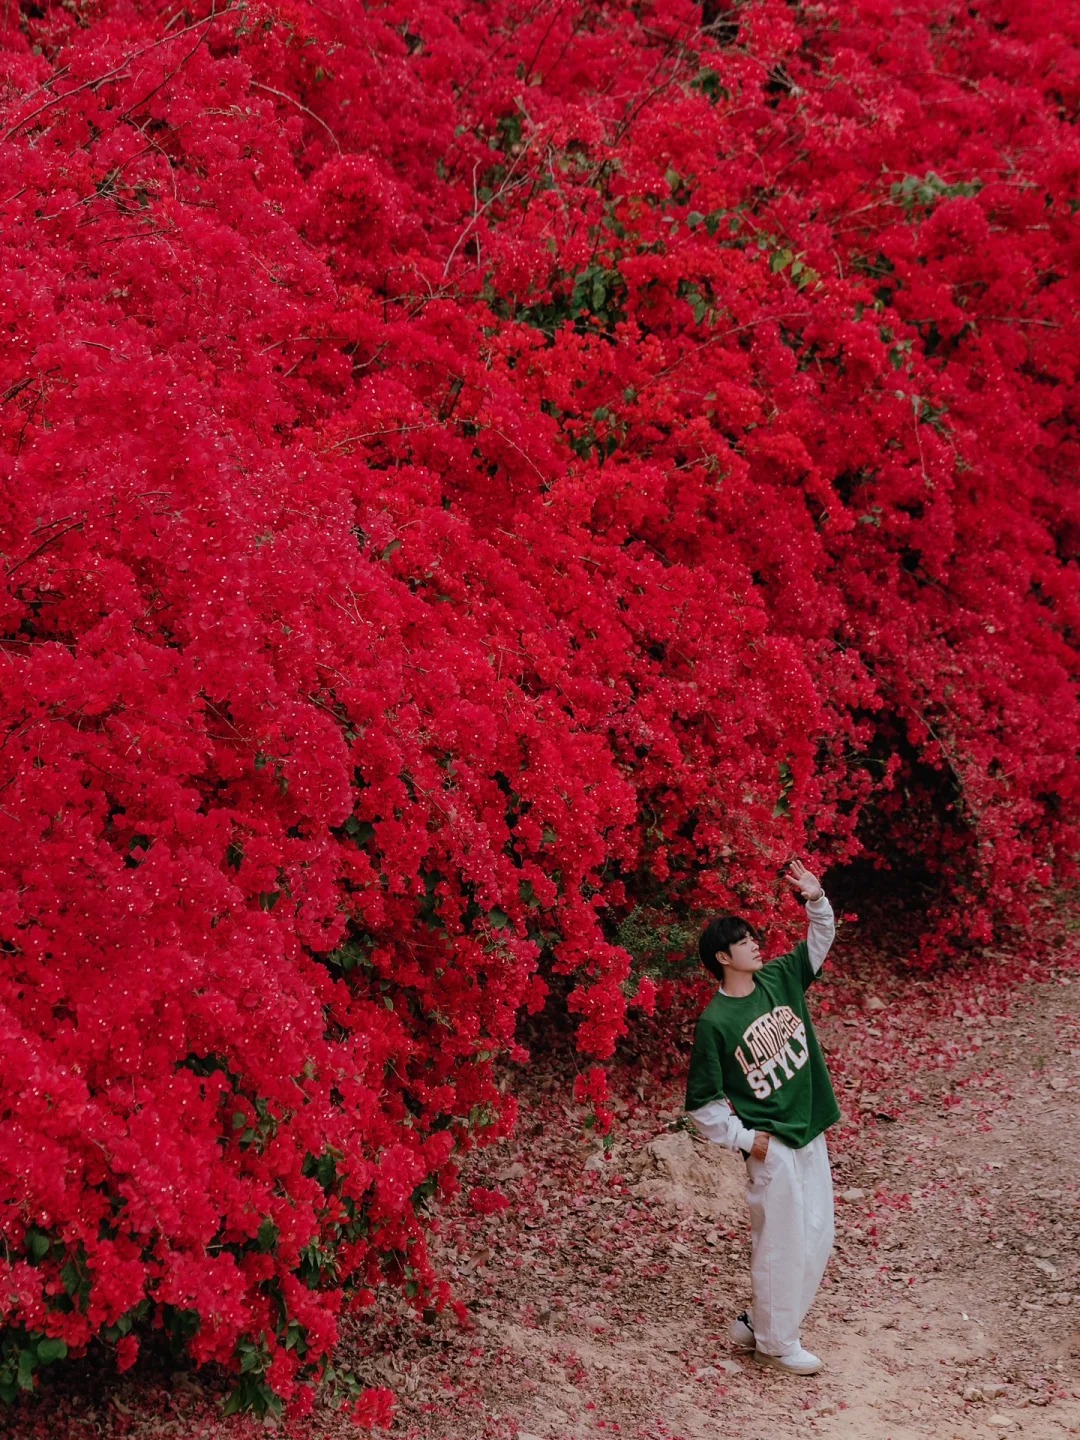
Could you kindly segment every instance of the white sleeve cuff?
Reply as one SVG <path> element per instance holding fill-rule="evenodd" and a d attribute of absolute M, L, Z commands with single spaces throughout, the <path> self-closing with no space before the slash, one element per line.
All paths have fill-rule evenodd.
<path fill-rule="evenodd" d="M 695 1127 L 708 1141 L 733 1151 L 749 1150 L 753 1145 L 756 1132 L 742 1125 L 728 1101 L 722 1097 L 695 1110 L 687 1112 Z"/>

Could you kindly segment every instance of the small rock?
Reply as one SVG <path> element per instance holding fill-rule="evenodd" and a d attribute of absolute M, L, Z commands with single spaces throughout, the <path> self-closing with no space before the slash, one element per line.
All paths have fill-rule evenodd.
<path fill-rule="evenodd" d="M 879 1012 L 885 1010 L 888 1006 L 879 996 L 872 995 L 865 1000 L 865 1009 L 874 1012 Z"/>
<path fill-rule="evenodd" d="M 1032 1263 L 1043 1273 L 1052 1279 L 1057 1277 L 1057 1267 L 1047 1260 L 1036 1258 Z"/>
<path fill-rule="evenodd" d="M 1049 1084 L 1050 1088 L 1056 1091 L 1063 1091 L 1069 1088 L 1070 1083 L 1067 1077 L 1061 1076 L 1056 1076 L 1050 1079 Z"/>
<path fill-rule="evenodd" d="M 596 1314 L 590 1314 L 584 1317 L 584 1323 L 591 1331 L 600 1332 L 607 1328 L 607 1323 L 603 1316 Z"/>
<path fill-rule="evenodd" d="M 838 1198 L 844 1202 L 851 1203 L 861 1200 L 865 1198 L 865 1190 L 857 1187 L 853 1187 L 840 1192 Z"/>
<path fill-rule="evenodd" d="M 733 1375 L 742 1373 L 742 1367 L 737 1360 L 730 1359 L 725 1359 L 717 1362 L 717 1368 L 726 1374 Z"/>
<path fill-rule="evenodd" d="M 697 1380 L 708 1380 L 715 1379 L 719 1373 L 718 1369 L 714 1366 L 709 1365 L 704 1367 L 696 1372 L 694 1378 Z"/>
<path fill-rule="evenodd" d="M 989 1425 L 1003 1428 L 1010 1427 L 1015 1423 L 1012 1418 L 1001 1413 L 996 1413 L 987 1417 L 987 1422 Z"/>
<path fill-rule="evenodd" d="M 968 1385 L 963 1392 L 963 1398 L 965 1402 L 972 1403 L 976 1403 L 983 1402 L 986 1398 L 985 1392 L 981 1386 L 975 1385 Z"/>
<path fill-rule="evenodd" d="M 540 1440 L 542 1438 L 530 1432 L 518 1431 L 517 1434 L 516 1440 Z"/>
<path fill-rule="evenodd" d="M 500 1181 L 508 1181 L 523 1178 L 526 1174 L 526 1167 L 518 1161 L 509 1165 L 498 1172 L 496 1178 Z"/>

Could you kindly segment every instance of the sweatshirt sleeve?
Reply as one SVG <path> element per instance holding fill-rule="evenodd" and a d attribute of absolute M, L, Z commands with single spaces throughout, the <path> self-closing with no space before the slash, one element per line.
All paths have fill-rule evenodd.
<path fill-rule="evenodd" d="M 823 893 L 819 900 L 806 902 L 806 912 L 808 920 L 807 947 L 809 961 L 812 971 L 815 975 L 820 971 L 835 937 L 835 925 L 833 909 Z"/>
<path fill-rule="evenodd" d="M 705 1139 L 733 1151 L 749 1152 L 754 1143 L 756 1132 L 742 1125 L 726 1098 L 720 1097 L 695 1110 L 686 1113 Z"/>

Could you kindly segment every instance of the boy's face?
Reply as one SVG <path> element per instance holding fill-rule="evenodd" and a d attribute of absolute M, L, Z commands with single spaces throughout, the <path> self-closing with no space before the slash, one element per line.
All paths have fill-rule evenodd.
<path fill-rule="evenodd" d="M 743 939 L 734 943 L 727 952 L 717 952 L 720 963 L 734 970 L 751 974 L 761 969 L 763 965 L 759 944 L 753 936 L 748 935 Z"/>

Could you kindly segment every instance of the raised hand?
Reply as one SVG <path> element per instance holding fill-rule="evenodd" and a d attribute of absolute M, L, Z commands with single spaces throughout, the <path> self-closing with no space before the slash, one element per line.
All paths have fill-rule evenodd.
<path fill-rule="evenodd" d="M 804 899 L 809 901 L 820 899 L 824 892 L 819 880 L 797 857 L 791 861 L 787 871 L 786 877 L 796 890 L 800 892 Z"/>

